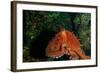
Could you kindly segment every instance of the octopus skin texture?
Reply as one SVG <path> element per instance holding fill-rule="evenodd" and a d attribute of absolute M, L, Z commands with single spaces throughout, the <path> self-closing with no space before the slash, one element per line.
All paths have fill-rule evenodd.
<path fill-rule="evenodd" d="M 69 59 L 71 60 L 75 59 L 73 60 L 82 59 L 91 59 L 89 58 L 91 57 L 87 56 L 86 55 L 82 49 L 81 49 L 79 40 L 77 39 L 75 35 L 71 32 L 67 30 L 63 30 L 59 32 L 51 39 L 53 40 L 50 40 L 48 45 L 47 46 L 46 51 L 46 55 L 47 57 L 58 58 L 64 55 L 69 55 Z"/>

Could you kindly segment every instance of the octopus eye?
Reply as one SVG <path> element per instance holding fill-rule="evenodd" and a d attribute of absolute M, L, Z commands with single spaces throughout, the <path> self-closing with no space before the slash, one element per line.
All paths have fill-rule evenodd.
<path fill-rule="evenodd" d="M 62 48 L 66 49 L 67 47 L 67 45 L 66 44 L 62 44 Z"/>

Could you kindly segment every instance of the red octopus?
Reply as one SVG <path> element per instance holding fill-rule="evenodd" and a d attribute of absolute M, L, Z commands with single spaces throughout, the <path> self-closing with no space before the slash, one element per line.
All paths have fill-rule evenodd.
<path fill-rule="evenodd" d="M 90 57 L 85 55 L 85 54 L 81 48 L 80 46 L 80 42 L 79 41 L 73 33 L 69 31 L 64 29 L 65 30 L 62 30 L 56 34 L 54 38 L 51 40 L 50 40 L 48 45 L 46 49 L 46 56 L 54 58 L 58 58 L 64 55 L 69 55 L 70 57 L 69 56 L 70 61 L 72 59 L 90 59 Z"/>

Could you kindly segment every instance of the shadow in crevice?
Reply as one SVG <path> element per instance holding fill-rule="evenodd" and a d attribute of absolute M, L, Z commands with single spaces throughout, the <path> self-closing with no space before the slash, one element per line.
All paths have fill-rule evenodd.
<path fill-rule="evenodd" d="M 47 58 L 45 54 L 45 50 L 50 40 L 55 36 L 56 32 L 55 32 L 51 30 L 46 29 L 42 31 L 41 31 L 39 35 L 34 39 L 32 41 L 30 47 L 30 55 L 32 58 L 41 59 L 46 59 Z"/>

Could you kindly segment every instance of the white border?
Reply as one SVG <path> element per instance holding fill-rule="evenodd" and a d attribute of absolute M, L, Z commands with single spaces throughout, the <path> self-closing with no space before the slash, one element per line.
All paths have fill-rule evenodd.
<path fill-rule="evenodd" d="M 34 68 L 32 69 L 39 68 L 45 68 L 58 67 L 62 67 L 75 66 L 90 65 L 95 65 L 96 61 L 95 59 L 96 57 L 96 35 L 95 36 L 96 32 L 96 23 L 95 25 L 96 21 L 96 13 L 95 15 L 96 11 L 95 8 L 90 8 L 74 7 L 65 7 L 61 6 L 63 7 L 57 6 L 52 6 L 46 5 L 48 6 L 44 5 L 36 5 L 32 4 L 34 5 L 28 4 L 17 4 L 17 69 L 30 69 Z M 58 11 L 62 12 L 60 11 L 65 12 L 76 12 L 87 13 L 91 13 L 91 37 L 92 35 L 91 40 L 91 48 L 92 46 L 91 51 L 91 60 L 78 60 L 74 61 L 76 60 L 72 61 L 74 60 L 68 61 L 64 61 L 48 62 L 39 62 L 23 63 L 23 55 L 22 51 L 23 53 L 22 46 L 23 48 L 23 43 L 22 39 L 23 41 L 22 35 L 23 37 L 23 28 L 22 30 L 23 26 L 23 17 L 22 19 L 23 12 L 22 14 L 23 9 L 26 10 L 33 10 L 48 11 Z"/>

